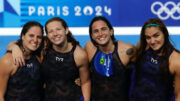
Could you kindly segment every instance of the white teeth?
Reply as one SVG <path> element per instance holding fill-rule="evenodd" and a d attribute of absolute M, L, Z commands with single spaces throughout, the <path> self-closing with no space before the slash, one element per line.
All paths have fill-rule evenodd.
<path fill-rule="evenodd" d="M 106 38 L 99 38 L 100 41 L 104 40 Z"/>
<path fill-rule="evenodd" d="M 61 38 L 56 38 L 58 37 L 54 38 L 53 40 L 57 41 Z"/>
<path fill-rule="evenodd" d="M 38 44 L 31 44 L 32 46 L 36 46 Z"/>

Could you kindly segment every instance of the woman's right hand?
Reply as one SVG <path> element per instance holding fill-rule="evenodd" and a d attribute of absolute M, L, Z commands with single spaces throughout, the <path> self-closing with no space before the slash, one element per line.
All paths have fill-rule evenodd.
<path fill-rule="evenodd" d="M 20 66 L 25 66 L 25 62 L 23 53 L 19 46 L 16 44 L 16 41 L 12 41 L 14 42 L 10 42 L 7 46 L 6 49 L 7 51 L 11 51 L 12 52 L 13 62 L 15 65 Z"/>
<path fill-rule="evenodd" d="M 25 62 L 24 58 L 23 53 L 19 46 L 15 44 L 16 45 L 14 45 L 11 47 L 12 51 L 12 55 L 14 64 L 18 66 L 25 66 Z"/>
<path fill-rule="evenodd" d="M 75 84 L 79 86 L 81 86 L 81 82 L 80 78 L 76 78 L 75 80 Z"/>

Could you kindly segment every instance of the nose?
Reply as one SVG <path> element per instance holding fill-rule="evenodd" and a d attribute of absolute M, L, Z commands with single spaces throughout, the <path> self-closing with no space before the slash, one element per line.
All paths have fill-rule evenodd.
<path fill-rule="evenodd" d="M 52 36 L 56 36 L 57 35 L 57 31 L 50 32 L 52 33 Z"/>
<path fill-rule="evenodd" d="M 58 32 L 56 31 L 54 31 L 53 35 L 56 36 Z"/>
<path fill-rule="evenodd" d="M 99 30 L 99 35 L 103 35 L 103 31 Z"/>
<path fill-rule="evenodd" d="M 34 37 L 34 42 L 37 42 L 38 40 L 38 38 L 36 37 Z"/>
<path fill-rule="evenodd" d="M 153 44 L 155 43 L 155 39 L 153 38 L 151 38 L 150 43 Z"/>

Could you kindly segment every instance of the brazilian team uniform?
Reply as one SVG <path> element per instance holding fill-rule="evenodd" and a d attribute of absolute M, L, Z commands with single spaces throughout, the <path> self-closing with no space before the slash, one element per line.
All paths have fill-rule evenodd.
<path fill-rule="evenodd" d="M 117 52 L 118 46 L 116 41 L 115 46 L 113 53 L 107 54 L 101 52 L 98 48 L 90 64 L 90 67 L 92 71 L 92 101 L 128 101 L 129 82 L 129 75 L 127 69 L 122 63 Z"/>

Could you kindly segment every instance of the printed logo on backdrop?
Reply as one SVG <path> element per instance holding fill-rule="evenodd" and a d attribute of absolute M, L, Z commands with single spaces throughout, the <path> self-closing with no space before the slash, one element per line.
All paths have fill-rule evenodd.
<path fill-rule="evenodd" d="M 150 17 L 157 17 L 163 20 L 166 20 L 166 24 L 173 26 L 179 26 L 179 23 L 175 20 L 180 20 L 180 2 L 172 1 L 166 1 L 162 0 L 158 1 L 148 1 L 141 0 L 141 2 L 136 2 L 132 3 L 132 0 L 123 0 L 125 1 L 119 0 L 106 0 L 0 0 L 0 27 L 21 27 L 25 23 L 29 21 L 34 20 L 39 22 L 44 25 L 47 20 L 55 16 L 63 18 L 68 24 L 69 27 L 88 27 L 90 22 L 94 16 L 106 16 L 113 26 L 119 27 L 124 26 L 141 26 L 142 24 L 145 20 L 146 19 Z M 136 15 L 134 15 L 134 12 L 136 12 Z M 144 10 L 141 9 L 144 8 Z M 148 5 L 148 10 L 147 8 Z"/>
<path fill-rule="evenodd" d="M 20 22 L 20 0 L 0 0 L 0 27 L 13 27 L 11 26 L 15 27 L 19 26 Z"/>
<path fill-rule="evenodd" d="M 85 0 L 87 1 L 81 0 L 41 0 L 36 1 L 28 0 L 23 0 L 21 4 L 22 4 L 22 13 L 23 19 L 22 17 L 22 22 L 25 22 L 34 19 L 42 23 L 43 24 L 50 18 L 56 16 L 58 16 L 66 20 L 69 26 L 88 26 L 89 24 L 88 20 L 89 21 L 91 20 L 93 16 L 112 16 L 112 5 L 109 5 L 107 1 L 109 1 L 110 0 L 102 0 L 97 2 L 99 3 L 94 3 L 90 0 Z M 105 3 L 103 3 L 103 1 L 107 2 Z M 81 21 L 81 23 L 78 22 Z"/>
<path fill-rule="evenodd" d="M 176 3 L 172 1 L 169 1 L 163 4 L 162 2 L 158 1 L 154 2 L 151 6 L 151 10 L 153 14 L 157 15 L 160 19 L 164 20 L 171 19 L 176 20 L 180 20 L 180 2 Z"/>
<path fill-rule="evenodd" d="M 23 25 L 27 22 L 30 21 L 34 20 L 39 22 L 44 25 L 47 20 L 55 16 L 60 17 L 66 20 L 70 27 L 73 26 L 77 26 L 81 27 L 88 26 L 89 24 L 88 20 L 89 21 L 95 16 L 105 16 L 109 17 L 113 16 L 112 11 L 113 9 L 118 8 L 113 6 L 115 2 L 116 4 L 120 1 L 118 0 L 114 0 L 114 2 L 113 3 L 108 0 L 103 0 L 95 2 L 94 2 L 90 0 L 86 1 L 82 0 L 0 0 L 0 26 L 3 27 L 19 27 Z M 115 15 L 118 12 L 114 12 Z M 78 22 L 81 21 L 81 23 Z"/>

